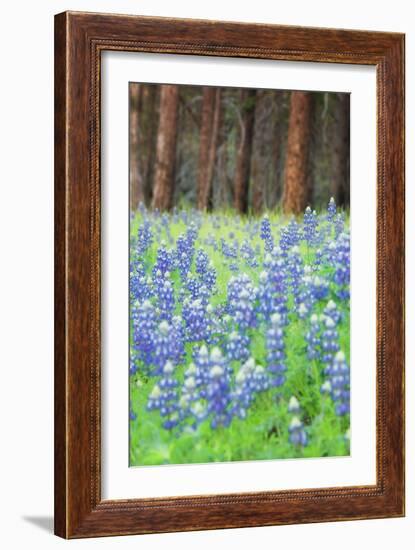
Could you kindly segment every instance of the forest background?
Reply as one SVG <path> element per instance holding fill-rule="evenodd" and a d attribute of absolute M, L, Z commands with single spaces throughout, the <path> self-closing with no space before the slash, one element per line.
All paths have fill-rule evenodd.
<path fill-rule="evenodd" d="M 346 93 L 292 91 L 130 83 L 130 207 L 133 212 L 141 202 L 148 207 L 167 210 L 174 206 L 196 207 L 202 210 L 233 208 L 240 213 L 255 213 L 280 208 L 287 214 L 302 214 L 308 204 L 317 209 L 325 207 L 332 196 L 340 208 L 348 209 L 350 202 L 349 179 L 350 157 L 350 95 Z"/>

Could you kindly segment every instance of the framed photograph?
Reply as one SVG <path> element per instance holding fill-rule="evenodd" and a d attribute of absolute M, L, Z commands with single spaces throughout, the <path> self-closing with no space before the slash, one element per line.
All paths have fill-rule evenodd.
<path fill-rule="evenodd" d="M 55 17 L 55 533 L 70 538 L 404 516 L 404 34 L 67 12 Z"/>

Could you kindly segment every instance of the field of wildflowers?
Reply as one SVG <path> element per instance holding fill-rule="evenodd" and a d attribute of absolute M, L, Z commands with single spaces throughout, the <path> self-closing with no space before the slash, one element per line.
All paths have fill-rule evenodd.
<path fill-rule="evenodd" d="M 281 213 L 271 212 L 261 217 L 239 216 L 232 212 L 207 213 L 185 209 L 162 213 L 141 207 L 130 218 L 130 466 L 349 455 L 350 391 L 349 313 L 350 243 L 347 214 L 338 211 L 332 198 L 326 210 L 319 213 L 307 208 L 302 219 L 286 218 Z"/>

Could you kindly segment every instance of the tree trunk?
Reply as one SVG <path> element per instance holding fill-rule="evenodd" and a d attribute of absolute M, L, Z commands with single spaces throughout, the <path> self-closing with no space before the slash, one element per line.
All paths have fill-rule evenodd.
<path fill-rule="evenodd" d="M 248 208 L 248 196 L 251 156 L 253 131 L 254 127 L 255 100 L 256 90 L 243 89 L 240 93 L 242 111 L 241 115 L 239 144 L 237 152 L 234 185 L 234 203 L 235 209 L 241 213 L 246 213 Z"/>
<path fill-rule="evenodd" d="M 213 107 L 211 113 L 210 133 L 208 141 L 206 166 L 198 165 L 204 180 L 199 179 L 198 209 L 206 210 L 209 206 L 214 172 L 215 168 L 218 142 L 221 123 L 221 92 L 220 88 L 214 89 Z M 199 162 L 202 162 L 202 150 L 200 155 Z M 205 151 L 203 151 L 203 159 L 205 156 Z"/>
<path fill-rule="evenodd" d="M 129 96 L 129 117 L 130 131 L 129 154 L 130 152 L 129 167 L 130 197 L 130 209 L 133 211 L 137 209 L 139 204 L 144 198 L 142 168 L 140 158 L 141 158 L 140 143 L 140 120 L 142 109 L 142 90 L 141 85 L 134 83 L 130 83 Z"/>
<path fill-rule="evenodd" d="M 156 155 L 156 162 L 154 178 L 154 188 L 152 206 L 161 210 L 170 209 L 174 190 L 175 166 L 177 131 L 178 109 L 179 94 L 177 85 L 161 85 L 159 122 L 157 138 Z"/>
<path fill-rule="evenodd" d="M 272 143 L 272 154 L 270 186 L 267 206 L 273 209 L 281 200 L 283 192 L 283 162 L 285 142 L 285 137 L 287 134 L 289 111 L 289 92 L 283 91 L 274 91 L 275 95 L 273 101 L 273 128 L 271 141 Z"/>
<path fill-rule="evenodd" d="M 336 108 L 334 118 L 334 124 L 332 140 L 332 169 L 330 191 L 337 204 L 344 207 L 348 207 L 350 203 L 350 164 L 349 160 L 350 146 L 350 96 L 345 93 L 338 93 L 336 96 Z"/>
<path fill-rule="evenodd" d="M 285 169 L 283 200 L 283 208 L 286 213 L 300 214 L 304 211 L 307 205 L 308 196 L 307 173 L 309 142 L 310 136 L 312 96 L 307 92 L 296 91 L 291 93 L 290 112 L 288 134 Z"/>
<path fill-rule="evenodd" d="M 270 145 L 272 141 L 272 124 L 270 98 L 271 100 L 270 92 L 265 90 L 258 90 L 256 97 L 254 130 L 252 151 L 251 172 L 252 178 L 251 189 L 252 211 L 257 214 L 263 210 L 265 202 L 269 173 L 270 153 Z"/>
<path fill-rule="evenodd" d="M 200 209 L 206 209 L 207 205 L 207 190 L 208 186 L 210 146 L 212 137 L 213 115 L 216 89 L 212 87 L 204 87 L 203 89 L 202 110 L 199 151 L 198 172 L 198 186 L 197 207 Z"/>
<path fill-rule="evenodd" d="M 158 91 L 159 85 L 143 85 L 143 115 L 145 108 L 146 122 L 142 139 L 142 149 L 144 153 L 142 160 L 144 168 L 143 175 L 143 186 L 144 200 L 146 204 L 150 204 L 152 197 L 154 174 L 156 151 L 158 118 Z"/>

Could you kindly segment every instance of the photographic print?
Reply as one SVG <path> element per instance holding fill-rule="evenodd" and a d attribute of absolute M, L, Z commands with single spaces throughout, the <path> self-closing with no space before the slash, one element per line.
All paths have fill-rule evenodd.
<path fill-rule="evenodd" d="M 350 95 L 345 93 L 129 83 L 130 228 L 130 272 L 129 289 L 130 363 L 129 464 L 135 466 L 345 456 L 350 454 L 350 179 Z"/>

